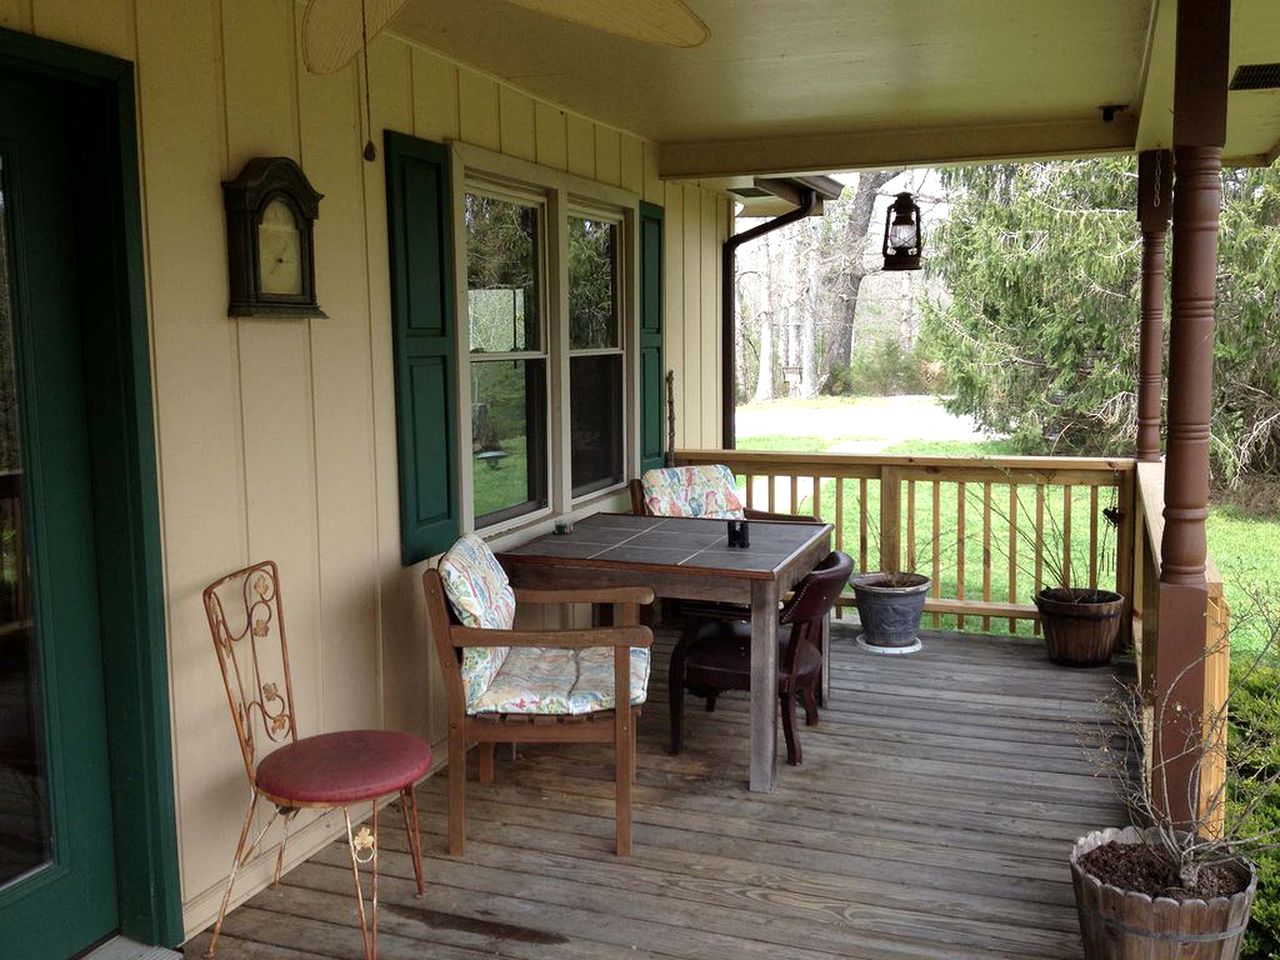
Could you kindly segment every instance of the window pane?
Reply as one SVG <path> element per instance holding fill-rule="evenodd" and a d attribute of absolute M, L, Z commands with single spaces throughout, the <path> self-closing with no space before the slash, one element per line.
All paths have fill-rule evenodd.
<path fill-rule="evenodd" d="M 478 526 L 546 506 L 546 442 L 545 361 L 535 360 L 471 362 L 474 511 Z"/>
<path fill-rule="evenodd" d="M 573 356 L 570 361 L 572 485 L 575 497 L 623 481 L 623 368 L 621 354 Z"/>
<path fill-rule="evenodd" d="M 538 208 L 467 193 L 465 200 L 467 242 L 468 307 L 471 352 L 485 353 L 540 350 L 539 325 Z"/>
<path fill-rule="evenodd" d="M 617 225 L 609 222 L 569 217 L 569 291 L 570 349 L 618 347 L 617 297 Z"/>

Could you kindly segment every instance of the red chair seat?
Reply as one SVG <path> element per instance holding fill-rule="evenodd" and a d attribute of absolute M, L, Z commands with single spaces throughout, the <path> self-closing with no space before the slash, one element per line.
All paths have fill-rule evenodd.
<path fill-rule="evenodd" d="M 417 737 L 397 731 L 357 730 L 311 736 L 283 746 L 265 757 L 257 767 L 256 782 L 259 789 L 274 798 L 302 803 L 339 805 L 370 799 L 397 792 L 428 773 L 432 757 L 431 747 Z"/>

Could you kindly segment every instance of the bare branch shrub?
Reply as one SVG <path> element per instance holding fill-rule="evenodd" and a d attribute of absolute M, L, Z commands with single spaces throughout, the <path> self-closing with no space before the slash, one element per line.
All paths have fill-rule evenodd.
<path fill-rule="evenodd" d="M 1259 827 L 1257 815 L 1266 805 L 1280 803 L 1280 747 L 1274 733 L 1280 726 L 1280 689 L 1272 689 L 1263 702 L 1250 704 L 1254 722 L 1247 726 L 1231 724 L 1232 705 L 1253 675 L 1273 665 L 1280 640 L 1280 589 L 1240 580 L 1246 600 L 1242 611 L 1233 611 L 1230 634 L 1182 669 L 1170 687 L 1175 690 L 1186 677 L 1229 648 L 1230 637 L 1252 627 L 1265 639 L 1261 645 L 1236 661 L 1226 702 L 1195 717 L 1171 696 L 1146 697 L 1138 684 L 1124 683 L 1106 700 L 1107 718 L 1089 736 L 1089 749 L 1100 775 L 1110 778 L 1134 825 L 1147 828 L 1148 843 L 1163 853 L 1186 888 L 1194 887 L 1202 870 L 1218 864 L 1250 861 L 1280 846 L 1280 827 Z M 1167 772 L 1190 758 L 1195 758 L 1185 797 L 1186 809 L 1193 811 L 1191 822 L 1174 822 L 1170 815 L 1173 797 Z M 1202 796 L 1202 770 L 1215 767 L 1225 770 L 1225 778 Z"/>

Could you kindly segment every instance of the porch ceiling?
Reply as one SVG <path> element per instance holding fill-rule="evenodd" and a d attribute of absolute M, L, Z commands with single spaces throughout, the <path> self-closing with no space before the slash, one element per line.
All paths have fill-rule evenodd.
<path fill-rule="evenodd" d="M 411 0 L 391 31 L 579 113 L 661 143 L 664 177 L 706 177 L 814 172 L 938 162 L 1095 153 L 1168 145 L 1172 91 L 1173 0 L 1083 0 L 1030 4 L 1022 0 L 956 0 L 947 4 L 892 4 L 855 0 L 691 0 L 691 6 L 710 28 L 712 38 L 696 49 L 676 49 L 639 43 L 532 12 L 500 0 Z M 1235 162 L 1258 162 L 1273 155 L 1280 137 L 1280 90 L 1232 93 L 1228 157 Z M 1270 0 L 1236 0 L 1233 63 L 1280 60 L 1280 5 Z M 1131 105 L 1111 125 L 1102 122 L 1098 108 L 1104 104 Z"/>

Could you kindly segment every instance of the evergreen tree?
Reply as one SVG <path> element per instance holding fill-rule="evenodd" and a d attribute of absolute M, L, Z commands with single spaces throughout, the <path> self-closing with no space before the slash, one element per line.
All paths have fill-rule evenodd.
<path fill-rule="evenodd" d="M 949 217 L 932 232 L 926 261 L 950 293 L 926 303 L 922 328 L 927 347 L 944 366 L 950 386 L 952 412 L 969 414 L 990 431 L 1011 434 L 1021 450 L 1039 453 L 1122 454 L 1131 451 L 1134 436 L 1141 239 L 1135 216 L 1136 163 L 1131 157 L 958 168 L 940 172 L 950 203 Z M 1234 482 L 1247 470 L 1274 468 L 1280 448 L 1280 258 L 1280 168 L 1228 170 L 1224 176 L 1217 333 L 1215 346 L 1214 463 L 1221 480 Z"/>

